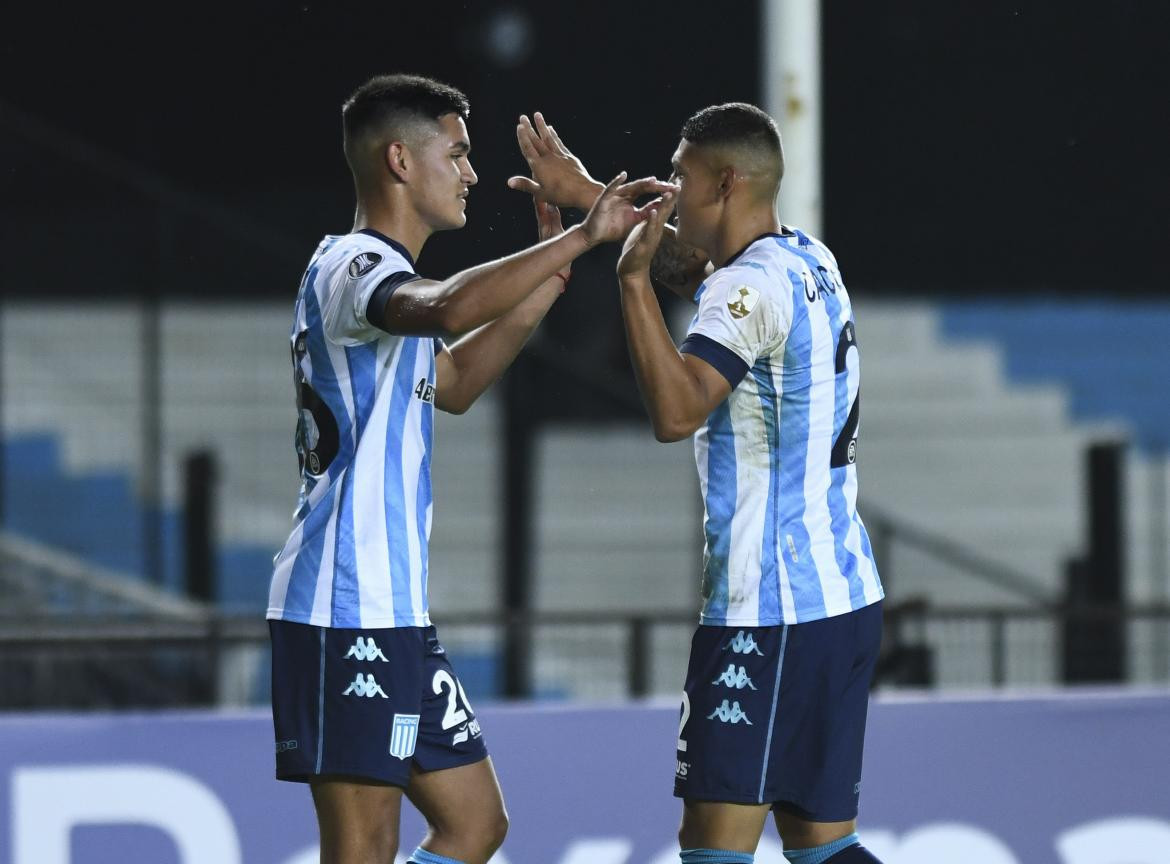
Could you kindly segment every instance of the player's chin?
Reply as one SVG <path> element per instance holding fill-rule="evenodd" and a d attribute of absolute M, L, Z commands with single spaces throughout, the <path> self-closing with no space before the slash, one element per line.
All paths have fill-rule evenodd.
<path fill-rule="evenodd" d="M 468 220 L 466 213 L 461 211 L 445 216 L 435 230 L 439 231 L 452 230 L 456 230 L 465 226 Z"/>

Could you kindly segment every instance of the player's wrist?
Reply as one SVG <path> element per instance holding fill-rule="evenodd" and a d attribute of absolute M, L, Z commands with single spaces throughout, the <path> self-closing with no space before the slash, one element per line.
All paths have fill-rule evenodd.
<path fill-rule="evenodd" d="M 618 275 L 619 286 L 622 291 L 640 291 L 653 290 L 648 268 L 643 268 L 627 272 L 620 272 Z"/>
<path fill-rule="evenodd" d="M 579 186 L 576 198 L 576 207 L 587 212 L 597 200 L 605 189 L 605 185 L 595 180 L 587 175 L 580 176 Z"/>
<path fill-rule="evenodd" d="M 575 251 L 574 258 L 578 255 L 583 253 L 601 244 L 601 239 L 593 237 L 590 231 L 590 226 L 587 220 L 567 230 L 564 237 L 571 237 Z"/>

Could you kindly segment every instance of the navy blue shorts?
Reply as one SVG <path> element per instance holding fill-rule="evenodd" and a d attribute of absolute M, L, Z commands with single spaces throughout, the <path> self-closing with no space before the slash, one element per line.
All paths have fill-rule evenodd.
<path fill-rule="evenodd" d="M 795 625 L 751 628 L 700 626 L 693 637 L 680 725 L 674 795 L 688 800 L 760 804 L 768 803 L 814 822 L 849 821 L 857 816 L 869 689 L 881 639 L 881 602 L 847 614 Z"/>
<path fill-rule="evenodd" d="M 272 649 L 272 700 L 276 750 L 276 778 L 308 783 L 323 775 L 345 775 L 407 787 L 413 765 L 426 772 L 477 762 L 487 757 L 479 723 L 437 637 L 434 626 L 381 629 L 326 628 L 285 621 L 269 621 Z"/>

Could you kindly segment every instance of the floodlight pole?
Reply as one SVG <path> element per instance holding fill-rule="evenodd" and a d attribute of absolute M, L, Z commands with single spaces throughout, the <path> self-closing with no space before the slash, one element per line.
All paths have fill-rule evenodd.
<path fill-rule="evenodd" d="M 821 19 L 820 0 L 765 0 L 762 12 L 761 66 L 763 106 L 779 125 L 784 143 L 786 167 L 781 189 L 779 210 L 782 221 L 819 237 L 823 229 L 821 119 Z"/>

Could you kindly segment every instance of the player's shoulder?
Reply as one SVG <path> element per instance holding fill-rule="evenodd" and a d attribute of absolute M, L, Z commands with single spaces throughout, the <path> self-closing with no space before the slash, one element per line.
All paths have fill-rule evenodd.
<path fill-rule="evenodd" d="M 822 240 L 799 228 L 787 228 L 791 235 L 787 237 L 789 250 L 794 254 L 806 256 L 810 255 L 839 272 L 837 261 L 832 251 Z"/>
<path fill-rule="evenodd" d="M 700 290 L 699 303 L 708 293 L 713 300 L 730 298 L 729 302 L 751 302 L 757 296 L 785 305 L 791 292 L 789 271 L 791 267 L 776 244 L 776 235 L 769 234 L 756 239 L 705 280 Z"/>
<path fill-rule="evenodd" d="M 413 259 L 408 251 L 396 241 L 369 229 L 342 235 L 327 235 L 318 247 L 317 260 L 321 269 L 341 277 L 360 279 L 376 271 L 387 275 L 397 272 L 415 272 Z"/>

